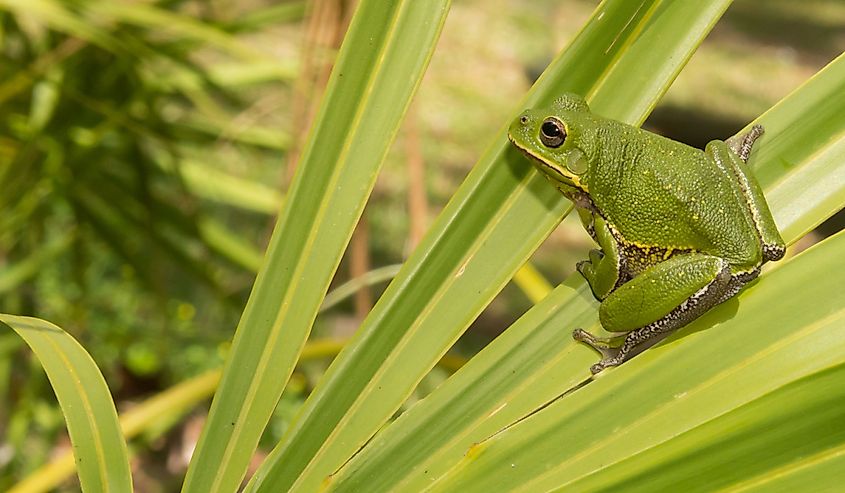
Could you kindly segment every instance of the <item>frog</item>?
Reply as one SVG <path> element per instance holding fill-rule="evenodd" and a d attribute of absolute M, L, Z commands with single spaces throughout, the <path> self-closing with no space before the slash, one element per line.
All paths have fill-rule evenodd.
<path fill-rule="evenodd" d="M 764 262 L 781 260 L 787 250 L 759 184 L 749 168 L 748 161 L 756 141 L 764 134 L 763 126 L 753 125 L 747 132 L 727 140 L 711 140 L 703 150 L 592 112 L 584 98 L 568 92 L 555 100 L 550 107 L 526 110 L 509 125 L 508 138 L 574 206 L 586 231 L 599 247 L 590 251 L 586 260 L 577 263 L 576 269 L 585 279 L 599 305 L 598 320 L 611 337 L 598 337 L 580 328 L 574 330 L 571 337 L 601 353 L 602 359 L 589 368 L 593 375 L 622 363 L 736 295 L 746 284 L 757 278 Z"/>

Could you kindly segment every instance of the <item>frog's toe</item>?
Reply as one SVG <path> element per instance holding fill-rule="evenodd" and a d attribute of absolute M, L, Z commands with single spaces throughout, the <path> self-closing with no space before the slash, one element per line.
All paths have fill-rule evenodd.
<path fill-rule="evenodd" d="M 602 355 L 602 360 L 591 367 L 591 371 L 595 374 L 602 369 L 608 366 L 617 366 L 621 361 L 614 363 L 619 357 L 619 348 L 613 346 L 614 338 L 599 338 L 581 329 L 575 329 L 572 334 L 574 340 L 585 344 Z"/>
<path fill-rule="evenodd" d="M 592 335 L 580 328 L 578 328 L 572 331 L 572 336 L 575 341 L 582 342 L 592 341 L 593 339 Z"/>
<path fill-rule="evenodd" d="M 576 263 L 576 269 L 586 280 L 590 281 L 592 279 L 594 272 L 594 268 L 592 264 L 589 260 L 584 260 Z"/>
<path fill-rule="evenodd" d="M 608 349 L 608 344 L 609 340 L 601 339 L 582 329 L 578 328 L 573 331 L 572 336 L 575 341 L 585 343 L 597 350 L 602 351 Z"/>
<path fill-rule="evenodd" d="M 578 328 L 573 331 L 572 335 L 573 339 L 579 342 L 587 343 L 596 348 L 606 348 L 619 338 L 619 336 L 615 337 L 597 337 L 590 333 L 582 329 Z"/>

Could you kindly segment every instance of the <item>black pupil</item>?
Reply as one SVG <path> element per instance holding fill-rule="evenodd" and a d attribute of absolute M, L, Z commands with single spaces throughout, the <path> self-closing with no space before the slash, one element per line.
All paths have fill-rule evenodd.
<path fill-rule="evenodd" d="M 542 131 L 545 136 L 552 138 L 554 138 L 562 136 L 562 131 L 559 126 L 552 122 L 545 122 L 542 126 Z"/>

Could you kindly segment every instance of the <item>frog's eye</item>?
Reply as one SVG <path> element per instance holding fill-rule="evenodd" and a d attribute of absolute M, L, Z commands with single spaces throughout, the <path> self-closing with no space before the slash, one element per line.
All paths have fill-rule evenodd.
<path fill-rule="evenodd" d="M 546 146 L 550 148 L 556 148 L 561 146 L 564 142 L 567 134 L 563 123 L 558 118 L 550 117 L 544 120 L 540 128 L 540 141 Z"/>

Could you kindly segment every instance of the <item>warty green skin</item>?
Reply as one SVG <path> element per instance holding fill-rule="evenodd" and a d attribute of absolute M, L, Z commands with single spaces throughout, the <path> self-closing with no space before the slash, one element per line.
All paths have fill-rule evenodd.
<path fill-rule="evenodd" d="M 711 141 L 703 151 L 626 124 L 592 114 L 583 98 L 569 93 L 555 101 L 552 107 L 526 111 L 510 125 L 509 139 L 576 205 L 584 226 L 601 248 L 590 253 L 590 259 L 577 266 L 602 304 L 598 315 L 604 328 L 621 336 L 601 340 L 579 329 L 574 332 L 575 339 L 586 342 L 603 354 L 603 360 L 591 368 L 594 373 L 622 363 L 645 345 L 689 323 L 715 305 L 735 295 L 744 284 L 756 277 L 763 262 L 781 258 L 786 250 L 756 179 L 744 168 L 754 142 L 763 132 L 759 126 L 735 142 Z M 544 124 L 566 130 L 562 143 L 543 141 Z"/>

